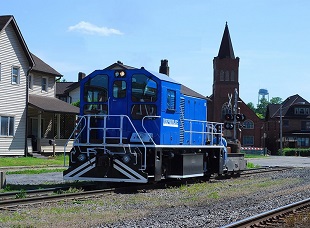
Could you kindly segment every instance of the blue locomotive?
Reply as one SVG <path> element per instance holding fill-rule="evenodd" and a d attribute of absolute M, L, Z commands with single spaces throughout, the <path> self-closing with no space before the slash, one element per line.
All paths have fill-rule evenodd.
<path fill-rule="evenodd" d="M 144 183 L 170 178 L 187 178 L 203 176 L 209 176 L 214 173 L 221 174 L 228 172 L 239 172 L 245 168 L 246 162 L 242 154 L 234 153 L 224 154 L 224 146 L 221 142 L 223 123 L 207 122 L 207 99 L 201 95 L 175 81 L 167 75 L 149 71 L 143 68 L 139 69 L 130 67 L 113 67 L 109 69 L 96 70 L 80 81 L 80 115 L 77 121 L 77 125 L 73 134 L 74 140 L 73 147 L 70 152 L 69 167 L 63 172 L 65 180 L 85 180 L 109 182 L 121 182 Z"/>

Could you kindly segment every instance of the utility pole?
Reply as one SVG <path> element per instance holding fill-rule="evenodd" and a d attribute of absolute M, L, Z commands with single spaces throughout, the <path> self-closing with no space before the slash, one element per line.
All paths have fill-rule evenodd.
<path fill-rule="evenodd" d="M 234 126 L 234 130 L 233 139 L 235 142 L 237 138 L 237 128 L 236 124 L 237 122 L 236 117 L 238 109 L 238 93 L 237 88 L 235 88 L 234 99 L 233 113 L 234 117 L 235 117 L 233 122 Z"/>
<path fill-rule="evenodd" d="M 283 141 L 282 137 L 283 139 L 282 134 L 282 125 L 283 127 L 282 120 L 282 105 L 281 103 L 280 110 L 280 155 L 282 155 L 283 148 L 283 144 L 282 139 Z"/>

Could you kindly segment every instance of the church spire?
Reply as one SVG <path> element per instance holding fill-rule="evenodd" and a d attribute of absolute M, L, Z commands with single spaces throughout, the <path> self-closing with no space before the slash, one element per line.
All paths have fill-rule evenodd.
<path fill-rule="evenodd" d="M 217 57 L 220 59 L 227 58 L 235 59 L 234 53 L 230 36 L 228 26 L 226 21 L 226 23 L 225 28 L 222 39 L 218 55 Z"/>

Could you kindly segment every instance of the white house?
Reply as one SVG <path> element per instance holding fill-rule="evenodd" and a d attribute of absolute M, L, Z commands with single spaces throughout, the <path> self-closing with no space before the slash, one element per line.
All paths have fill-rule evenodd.
<path fill-rule="evenodd" d="M 28 152 L 28 148 L 36 151 L 43 152 L 47 144 L 49 139 L 56 139 L 64 141 L 68 138 L 74 125 L 75 115 L 79 112 L 78 108 L 60 100 L 55 98 L 56 92 L 56 79 L 61 77 L 62 75 L 29 51 L 16 22 L 13 16 L 9 15 L 7 16 L 0 16 L 0 116 L 0 155 L 24 155 Z"/>

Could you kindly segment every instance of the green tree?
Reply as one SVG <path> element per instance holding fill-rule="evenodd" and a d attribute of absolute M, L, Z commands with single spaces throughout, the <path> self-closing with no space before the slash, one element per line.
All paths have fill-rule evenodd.
<path fill-rule="evenodd" d="M 66 82 L 68 81 L 64 78 L 60 78 L 56 79 L 56 82 Z"/>
<path fill-rule="evenodd" d="M 71 103 L 73 105 L 77 107 L 80 107 L 80 101 L 75 102 Z"/>
<path fill-rule="evenodd" d="M 267 99 L 266 98 L 262 98 L 260 101 L 260 102 L 257 106 L 256 110 L 256 114 L 262 114 L 260 115 L 265 116 L 267 108 L 267 106 L 269 103 Z"/>
<path fill-rule="evenodd" d="M 282 102 L 282 98 L 278 97 L 274 97 L 270 99 L 270 104 L 281 104 Z"/>
<path fill-rule="evenodd" d="M 250 101 L 247 105 L 249 108 L 255 112 L 256 112 L 256 108 L 255 108 L 253 103 L 251 102 Z"/>
<path fill-rule="evenodd" d="M 261 119 L 264 119 L 265 117 L 266 112 L 268 104 L 281 104 L 282 102 L 282 98 L 278 97 L 274 97 L 269 100 L 271 101 L 269 101 L 265 98 L 261 98 L 260 102 L 259 103 L 255 109 L 253 102 L 250 102 L 246 105 L 255 112 L 257 116 Z"/>

